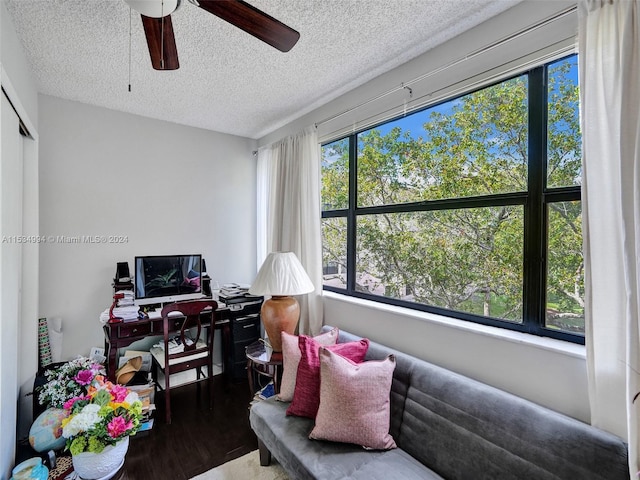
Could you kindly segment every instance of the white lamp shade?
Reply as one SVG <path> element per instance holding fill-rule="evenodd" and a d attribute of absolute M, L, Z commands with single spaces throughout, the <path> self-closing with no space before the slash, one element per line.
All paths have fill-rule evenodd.
<path fill-rule="evenodd" d="M 249 294 L 256 295 L 286 296 L 293 295 L 299 295 L 309 293 L 316 289 L 297 257 L 293 252 L 272 252 L 266 258 L 249 290 Z"/>

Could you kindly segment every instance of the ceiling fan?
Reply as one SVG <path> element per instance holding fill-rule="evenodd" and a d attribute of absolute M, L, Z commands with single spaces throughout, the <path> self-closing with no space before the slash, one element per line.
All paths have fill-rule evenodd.
<path fill-rule="evenodd" d="M 298 41 L 300 34 L 295 30 L 242 0 L 187 0 L 192 4 L 226 21 L 257 38 L 283 52 L 288 52 Z M 179 68 L 179 62 L 171 18 L 171 14 L 175 12 L 181 5 L 181 0 L 124 0 L 131 8 L 141 14 L 142 20 L 153 68 L 157 70 L 175 70 Z"/>

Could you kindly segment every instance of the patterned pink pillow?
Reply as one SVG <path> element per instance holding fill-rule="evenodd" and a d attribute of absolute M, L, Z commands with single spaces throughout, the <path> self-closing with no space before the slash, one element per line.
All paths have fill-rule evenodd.
<path fill-rule="evenodd" d="M 280 384 L 280 391 L 276 398 L 281 401 L 290 402 L 293 398 L 296 381 L 297 371 L 301 355 L 298 339 L 298 336 L 282 332 L 283 375 Z M 340 330 L 335 326 L 332 330 L 313 337 L 320 345 L 332 345 L 336 344 Z"/>
<path fill-rule="evenodd" d="M 395 368 L 395 359 L 392 354 L 382 361 L 369 361 L 357 364 L 338 355 L 326 348 L 321 348 L 319 353 L 321 362 L 320 403 L 315 425 L 309 437 L 313 439 L 320 439 L 361 445 L 366 448 L 384 450 L 396 448 L 395 441 L 389 433 L 390 419 L 390 394 L 393 372 Z"/>
<path fill-rule="evenodd" d="M 320 369 L 319 350 L 321 346 L 311 337 L 301 335 L 298 340 L 301 353 L 301 357 L 298 367 L 296 382 L 293 399 L 286 412 L 287 415 L 296 415 L 315 419 L 320 400 L 319 396 L 320 390 Z M 363 361 L 369 346 L 369 339 L 362 339 L 358 341 L 337 344 L 323 347 L 358 363 Z"/>

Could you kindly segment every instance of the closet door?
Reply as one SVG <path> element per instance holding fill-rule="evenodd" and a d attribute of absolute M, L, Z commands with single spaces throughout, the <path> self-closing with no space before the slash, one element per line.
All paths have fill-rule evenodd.
<path fill-rule="evenodd" d="M 0 343 L 0 424 L 7 427 L 17 425 L 17 402 L 19 394 L 18 366 L 19 354 L 19 322 L 20 316 L 22 273 L 22 244 L 19 239 L 22 234 L 23 198 L 22 138 L 20 134 L 18 117 L 3 93 L 1 93 L 0 118 Z M 3 428 L 3 433 L 0 437 L 0 464 L 4 470 L 13 465 L 16 445 L 16 428 Z M 8 472 L 0 472 L 0 476 Z"/>

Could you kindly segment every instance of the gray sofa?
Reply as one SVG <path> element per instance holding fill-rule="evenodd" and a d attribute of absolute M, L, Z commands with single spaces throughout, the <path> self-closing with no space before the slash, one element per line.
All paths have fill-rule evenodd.
<path fill-rule="evenodd" d="M 397 361 L 391 392 L 391 416 L 390 431 L 399 448 L 386 451 L 366 451 L 360 446 L 308 439 L 314 420 L 284 415 L 288 404 L 271 399 L 254 404 L 250 412 L 250 423 L 259 440 L 261 464 L 269 464 L 272 453 L 293 480 L 312 479 L 361 479 L 365 480 L 448 479 L 488 480 L 505 479 L 628 480 L 627 445 L 618 437 L 513 395 L 378 344 L 371 342 L 366 359 L 381 359 L 393 352 Z M 361 338 L 341 331 L 338 342 L 352 341 Z"/>

